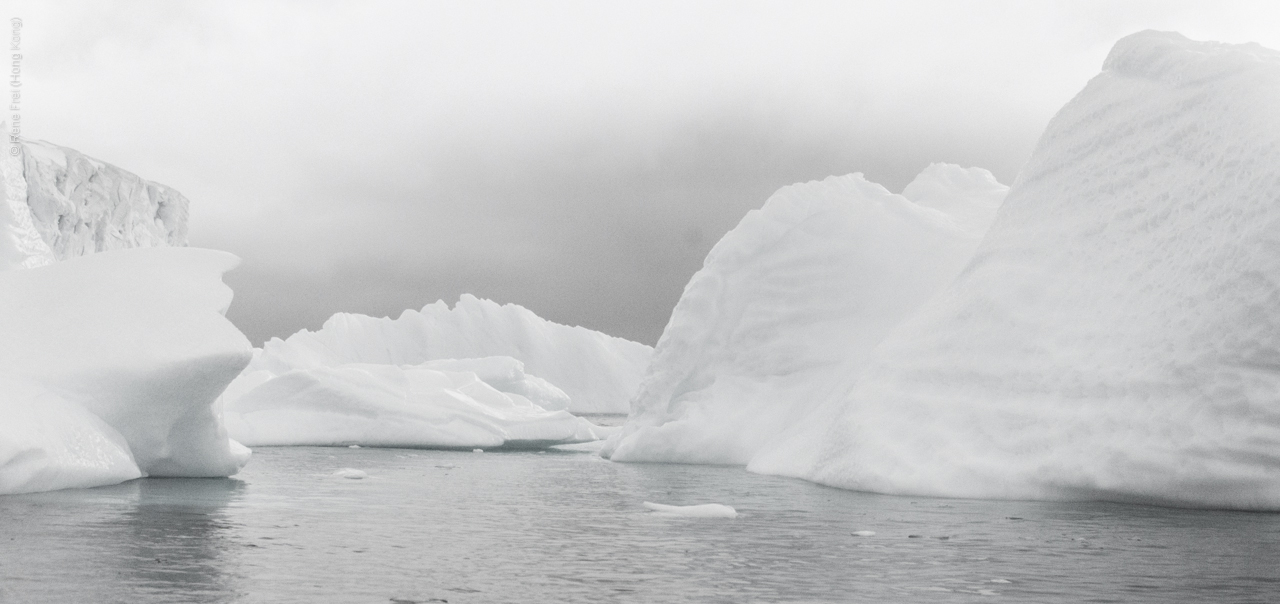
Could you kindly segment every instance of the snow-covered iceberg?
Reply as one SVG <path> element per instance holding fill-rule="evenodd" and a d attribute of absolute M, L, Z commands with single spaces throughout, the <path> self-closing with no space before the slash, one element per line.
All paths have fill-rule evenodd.
<path fill-rule="evenodd" d="M 4 205 L 0 209 L 0 270 L 41 266 L 56 261 L 104 251 L 140 247 L 183 246 L 187 244 L 188 200 L 174 189 L 152 182 L 71 149 L 40 141 L 22 141 L 20 156 L 7 156 L 0 164 L 3 173 Z"/>
<path fill-rule="evenodd" d="M 414 366 L 354 363 L 290 371 L 280 375 L 246 374 L 259 384 L 241 392 L 242 385 L 228 390 L 224 411 L 231 436 L 248 445 L 346 445 L 436 448 L 530 448 L 595 441 L 604 435 L 600 428 L 563 410 L 548 410 L 516 391 L 524 391 L 536 397 L 547 394 L 565 396 L 541 380 L 524 375 L 515 359 L 501 357 L 472 360 L 433 361 Z M 476 370 L 484 374 L 509 390 L 504 392 L 486 382 Z"/>
<path fill-rule="evenodd" d="M 27 270 L 0 271 L 0 494 L 110 484 L 140 476 L 226 476 L 236 473 L 250 457 L 248 449 L 229 439 L 212 404 L 251 359 L 252 349 L 246 338 L 223 316 L 232 295 L 220 276 L 239 261 L 225 252 L 173 247 L 123 250 L 82 257 Z"/>
<path fill-rule="evenodd" d="M 1119 40 L 1096 77 L 1053 118 L 975 255 L 956 280 L 884 340 L 852 382 L 750 462 L 749 470 L 796 476 L 838 487 L 892 493 L 992 498 L 1086 498 L 1249 509 L 1280 509 L 1280 53 L 1257 46 L 1194 42 L 1175 33 L 1145 32 Z"/>
<path fill-rule="evenodd" d="M 335 314 L 316 332 L 303 330 L 284 340 L 274 339 L 266 343 L 246 371 L 244 379 L 261 384 L 269 376 L 281 376 L 292 371 L 322 369 L 355 363 L 401 366 L 415 366 L 431 361 L 509 357 L 522 363 L 520 374 L 527 372 L 548 382 L 568 396 L 567 408 L 574 413 L 625 413 L 654 349 L 644 345 L 580 327 L 572 327 L 553 323 L 516 304 L 503 305 L 464 294 L 452 309 L 441 300 L 418 311 L 406 310 L 397 320 L 344 313 Z M 483 368 L 476 366 L 469 369 L 496 379 L 511 366 Z M 565 402 L 551 400 L 556 396 L 548 391 L 539 404 L 550 408 L 566 409 Z M 234 396 L 227 396 L 228 407 L 235 407 Z M 530 394 L 516 390 L 514 394 Z"/>
<path fill-rule="evenodd" d="M 685 289 L 656 348 L 653 361 L 633 403 L 632 414 L 622 432 L 612 438 L 601 453 L 618 461 L 664 461 L 694 463 L 746 464 L 762 445 L 800 418 L 824 395 L 834 376 L 850 372 L 865 362 L 875 345 L 921 303 L 951 280 L 969 259 L 1008 189 L 985 170 L 937 163 L 927 168 L 898 195 L 855 174 L 784 187 L 719 241 Z"/>

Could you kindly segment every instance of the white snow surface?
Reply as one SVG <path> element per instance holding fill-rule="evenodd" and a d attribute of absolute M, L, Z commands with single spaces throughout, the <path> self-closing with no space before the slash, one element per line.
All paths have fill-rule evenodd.
<path fill-rule="evenodd" d="M 1099 74 L 1053 118 L 972 260 L 953 283 L 880 343 L 871 361 L 818 409 L 751 459 L 750 470 L 795 476 L 843 488 L 902 494 L 997 498 L 1122 500 L 1185 506 L 1280 510 L 1280 53 L 1257 46 L 1194 42 L 1177 34 L 1148 31 L 1118 41 Z"/>
<path fill-rule="evenodd" d="M 456 370 L 478 364 L 454 360 L 448 363 L 428 362 L 415 366 L 357 363 L 294 370 L 275 376 L 259 370 L 250 389 L 229 388 L 224 405 L 228 428 L 233 437 L 249 446 L 272 445 L 363 446 L 441 448 L 533 448 L 598 440 L 603 437 L 590 422 L 562 410 L 549 411 L 519 394 L 499 391 L 482 380 L 474 370 Z M 479 364 L 496 365 L 492 357 Z"/>
<path fill-rule="evenodd" d="M 661 338 L 624 430 L 608 441 L 601 453 L 617 461 L 654 461 L 745 465 L 762 446 L 805 414 L 825 393 L 833 376 L 853 371 L 865 362 L 873 347 L 912 311 L 954 277 L 971 256 L 1007 190 L 986 170 L 937 163 L 925 169 L 899 196 L 857 174 L 789 186 L 778 191 L 758 210 L 752 211 L 714 246 L 700 271 L 689 282 Z"/>
<path fill-rule="evenodd" d="M 112 251 L 35 268 L 0 272 L 0 494 L 112 484 L 140 476 L 226 476 L 236 473 L 249 458 L 249 450 L 228 438 L 213 404 L 227 384 L 250 362 L 250 342 L 223 316 L 232 295 L 220 276 L 239 261 L 225 252 L 184 248 L 155 248 Z"/>
<path fill-rule="evenodd" d="M 246 372 L 246 377 L 262 370 L 276 377 L 295 370 L 311 370 L 353 364 L 377 364 L 399 366 L 417 366 L 430 361 L 508 357 L 519 361 L 528 373 L 538 377 L 518 385 L 498 374 L 514 370 L 507 361 L 487 361 L 493 366 L 461 368 L 479 374 L 498 389 L 530 398 L 547 409 L 565 409 L 578 413 L 625 413 L 653 351 L 648 346 L 587 329 L 553 323 L 516 304 L 503 305 L 464 294 L 452 309 L 442 300 L 426 306 L 420 311 L 406 310 L 397 320 L 344 313 L 334 314 L 316 333 L 304 329 L 284 340 L 275 338 L 265 344 Z"/>

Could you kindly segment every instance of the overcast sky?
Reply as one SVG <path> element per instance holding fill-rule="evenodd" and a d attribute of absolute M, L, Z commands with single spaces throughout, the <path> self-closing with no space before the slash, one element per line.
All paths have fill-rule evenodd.
<path fill-rule="evenodd" d="M 338 310 L 385 316 L 465 293 L 526 306 L 547 318 L 654 344 L 688 279 L 717 239 L 782 185 L 857 171 L 897 192 L 931 161 L 987 167 L 1010 184 L 1049 118 L 1095 74 L 1114 40 L 1142 29 L 1178 30 L 1193 38 L 1280 46 L 1280 13 L 1271 2 L 414 2 L 163 2 L 106 3 L 8 2 L 9 13 L 23 19 L 23 136 L 67 146 L 180 190 L 192 201 L 190 244 L 235 252 L 244 263 L 225 278 L 237 294 L 228 316 L 256 342 L 314 327 Z"/>

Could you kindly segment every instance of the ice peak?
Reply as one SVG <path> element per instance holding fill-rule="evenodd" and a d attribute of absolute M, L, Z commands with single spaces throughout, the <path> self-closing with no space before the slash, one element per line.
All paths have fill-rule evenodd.
<path fill-rule="evenodd" d="M 1280 63 L 1280 52 L 1266 48 L 1256 43 L 1232 44 L 1208 41 L 1194 41 L 1176 32 L 1145 30 L 1122 38 L 1113 47 L 1103 64 L 1103 71 L 1127 76 L 1169 81 L 1183 79 L 1196 79 L 1226 74 L 1259 62 Z"/>

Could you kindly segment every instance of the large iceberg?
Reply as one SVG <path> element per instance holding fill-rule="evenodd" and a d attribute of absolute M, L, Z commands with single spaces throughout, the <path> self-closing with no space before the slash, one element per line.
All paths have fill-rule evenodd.
<path fill-rule="evenodd" d="M 745 465 L 760 448 L 821 400 L 835 375 L 851 372 L 864 363 L 876 344 L 920 304 L 950 281 L 969 259 L 1008 189 L 985 170 L 937 163 L 927 168 L 898 195 L 856 174 L 784 187 L 719 241 L 685 289 L 656 348 L 653 361 L 633 403 L 632 414 L 622 432 L 612 438 L 601 453 L 618 461 L 663 461 Z"/>
<path fill-rule="evenodd" d="M 397 320 L 344 313 L 334 314 L 316 333 L 304 329 L 283 340 L 277 338 L 267 342 L 241 378 L 257 384 L 292 371 L 306 371 L 352 364 L 415 366 L 431 361 L 509 357 L 522 363 L 518 373 L 528 372 L 564 391 L 569 401 L 545 399 L 546 407 L 580 413 L 625 413 L 652 354 L 651 347 L 580 327 L 572 327 L 553 323 L 516 304 L 503 305 L 464 294 L 452 309 L 442 300 L 426 306 L 420 311 L 406 310 Z M 235 396 L 228 395 L 227 407 L 236 408 Z M 495 368 L 477 370 L 494 374 Z"/>
<path fill-rule="evenodd" d="M 749 470 L 795 476 L 839 487 L 888 493 L 993 498 L 1084 498 L 1247 509 L 1280 509 L 1280 53 L 1257 46 L 1194 42 L 1174 33 L 1144 32 L 1119 40 L 1096 77 L 1053 118 L 972 260 L 953 283 L 880 343 L 869 364 L 803 421 L 752 459 Z"/>
<path fill-rule="evenodd" d="M 141 476 L 226 476 L 236 473 L 249 458 L 249 450 L 228 438 L 213 402 L 252 358 L 251 343 L 223 316 L 232 295 L 220 276 L 239 261 L 225 252 L 172 247 L 122 250 L 87 256 L 36 268 L 0 272 L 0 442 L 0 494 L 110 484 Z"/>

